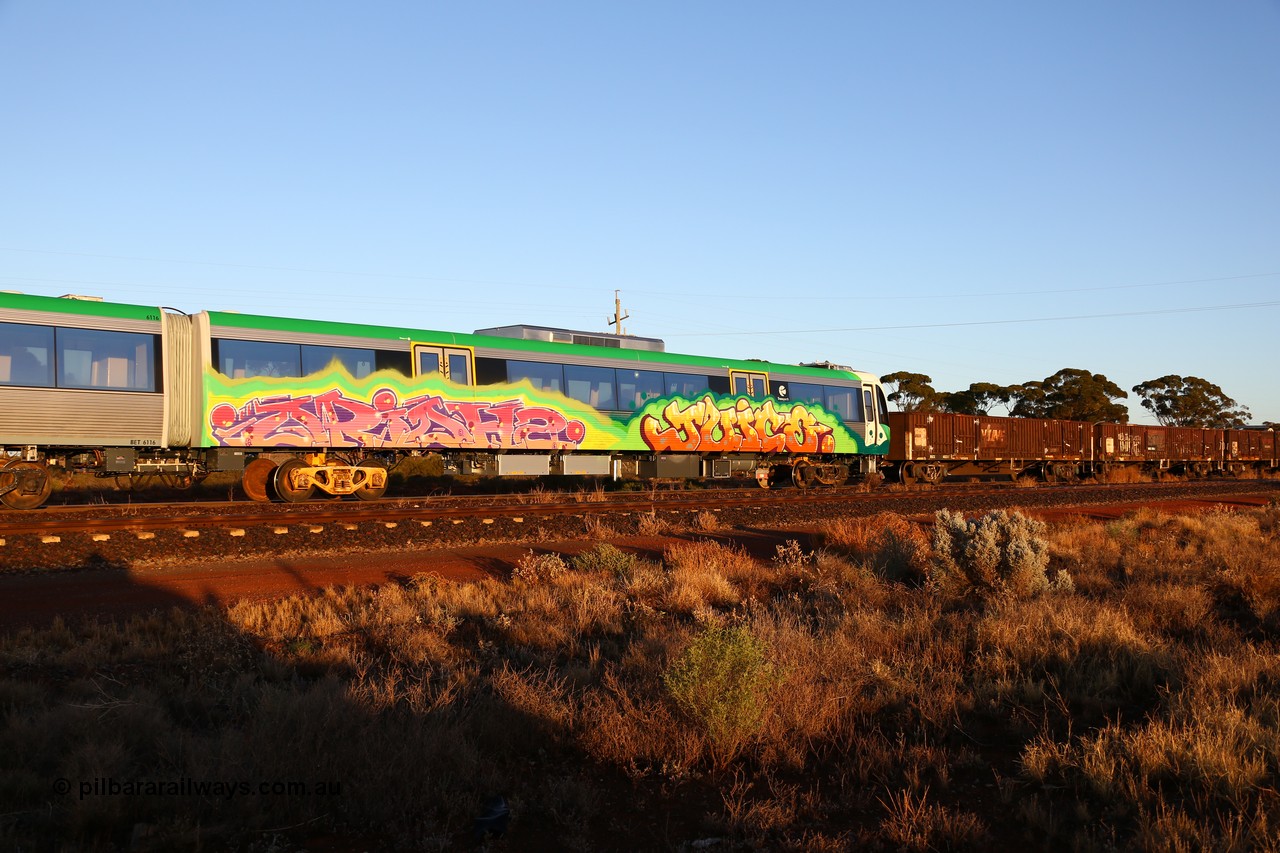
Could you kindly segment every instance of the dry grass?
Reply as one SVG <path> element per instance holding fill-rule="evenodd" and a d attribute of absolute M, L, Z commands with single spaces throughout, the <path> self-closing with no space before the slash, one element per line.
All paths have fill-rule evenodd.
<path fill-rule="evenodd" d="M 935 555 L 921 527 L 896 515 L 832 521 L 818 552 L 787 541 L 766 561 L 705 538 L 680 542 L 655 563 L 602 543 L 574 557 L 530 551 L 509 582 L 448 583 L 429 574 L 376 589 L 333 589 L 274 602 L 21 630 L 0 639 L 0 845 L 25 849 L 128 848 L 136 825 L 152 849 L 289 849 L 313 833 L 359 837 L 363 849 L 446 849 L 473 846 L 473 821 L 495 793 L 512 805 L 509 847 L 687 849 L 694 839 L 717 837 L 723 850 L 988 849 L 1034 842 L 1049 849 L 1275 850 L 1280 808 L 1280 572 L 1280 504 L 1259 511 L 1180 517 L 1143 513 L 1109 524 L 1071 521 L 1040 532 L 1047 576 L 1068 572 L 1076 585 L 1028 597 L 949 598 L 919 586 Z M 341 794 L 250 796 L 78 795 L 82 781 L 183 779 L 254 782 L 297 779 L 341 784 Z M 698 667 L 751 678 L 686 677 Z M 75 793 L 51 798 L 51 783 L 71 779 Z"/>
<path fill-rule="evenodd" d="M 1105 484 L 1145 483 L 1153 481 L 1151 475 L 1145 472 L 1138 465 L 1110 465 L 1099 475 L 1095 477 L 1097 482 Z"/>
<path fill-rule="evenodd" d="M 930 554 L 928 534 L 921 526 L 896 513 L 880 513 L 869 517 L 842 517 L 826 524 L 821 531 L 821 540 L 826 546 L 856 562 L 863 563 L 885 576 L 895 579 L 922 579 L 926 571 Z"/>

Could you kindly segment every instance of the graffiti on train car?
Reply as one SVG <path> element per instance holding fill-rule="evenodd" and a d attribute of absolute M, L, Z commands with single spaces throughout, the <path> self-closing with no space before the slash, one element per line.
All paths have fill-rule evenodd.
<path fill-rule="evenodd" d="M 838 443 L 857 442 L 840 424 L 829 415 L 801 403 L 779 412 L 773 400 L 758 402 L 742 398 L 716 398 L 706 395 L 692 402 L 674 398 L 660 407 L 652 406 L 639 418 L 640 435 L 648 448 L 659 452 L 674 451 L 825 454 L 838 452 Z"/>
<path fill-rule="evenodd" d="M 586 434 L 585 424 L 544 406 L 528 405 L 518 398 L 491 402 L 450 400 L 429 393 L 400 402 L 394 389 L 378 389 L 371 403 L 349 397 L 336 388 L 317 395 L 254 398 L 238 409 L 223 402 L 209 413 L 213 435 L 219 444 L 250 446 L 332 446 L 523 449 L 573 449 L 579 447 Z"/>
<path fill-rule="evenodd" d="M 251 447 L 338 447 L 505 450 L 632 450 L 782 454 L 836 454 L 861 452 L 860 440 L 833 415 L 814 403 L 781 407 L 773 398 L 761 401 L 707 394 L 692 400 L 678 397 L 658 399 L 618 421 L 562 394 L 535 389 L 527 382 L 476 387 L 455 385 L 438 376 L 411 379 L 387 370 L 357 380 L 338 365 L 321 373 L 301 378 L 229 378 L 210 370 L 205 375 L 205 439 L 211 445 Z"/>
<path fill-rule="evenodd" d="M 206 428 L 211 443 L 224 446 L 281 447 L 410 447 L 428 449 L 509 449 L 532 450 L 591 449 L 613 445 L 620 426 L 590 410 L 574 411 L 563 400 L 543 399 L 525 385 L 487 386 L 479 399 L 471 387 L 454 386 L 438 378 L 415 382 L 393 375 L 377 376 L 376 381 L 356 380 L 337 370 L 304 379 L 273 379 L 233 380 L 213 373 L 206 377 L 208 415 Z"/>

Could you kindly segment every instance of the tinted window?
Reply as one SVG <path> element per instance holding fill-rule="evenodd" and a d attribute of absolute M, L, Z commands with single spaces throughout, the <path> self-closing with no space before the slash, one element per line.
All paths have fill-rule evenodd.
<path fill-rule="evenodd" d="M 594 408 L 604 410 L 613 410 L 617 409 L 614 387 L 614 368 L 565 365 L 564 370 L 566 394 L 571 398 L 581 401 Z"/>
<path fill-rule="evenodd" d="M 561 365 L 535 362 L 509 360 L 507 363 L 508 381 L 517 382 L 523 379 L 529 379 L 534 388 L 548 391 L 561 392 L 563 388 L 563 371 Z"/>
<path fill-rule="evenodd" d="M 787 398 L 790 402 L 808 404 L 825 405 L 825 392 L 821 385 L 808 383 L 794 382 L 787 383 L 789 393 Z"/>
<path fill-rule="evenodd" d="M 677 396 L 690 399 L 700 396 L 708 390 L 708 381 L 706 376 L 668 372 L 664 374 L 667 396 Z"/>
<path fill-rule="evenodd" d="M 508 378 L 505 360 L 499 358 L 481 357 L 477 356 L 475 360 L 476 384 L 481 385 L 489 385 L 507 382 Z"/>
<path fill-rule="evenodd" d="M 10 385 L 52 387 L 54 383 L 53 372 L 54 329 L 50 327 L 0 323 L 0 385 Z"/>
<path fill-rule="evenodd" d="M 450 353 L 447 355 L 449 371 L 449 378 L 453 383 L 465 385 L 471 385 L 470 375 L 469 360 L 468 355 L 457 353 Z"/>
<path fill-rule="evenodd" d="M 407 352 L 378 350 L 375 354 L 376 371 L 389 369 L 394 370 L 405 376 L 411 375 L 411 355 Z"/>
<path fill-rule="evenodd" d="M 262 376 L 267 377 L 301 377 L 300 350 L 299 345 L 264 342 L 220 339 L 215 342 L 215 358 L 219 372 L 234 379 Z"/>
<path fill-rule="evenodd" d="M 150 392 L 156 390 L 157 365 L 155 360 L 156 336 L 147 334 L 95 330 L 58 328 L 56 337 L 58 386 L 68 388 L 99 388 Z"/>
<path fill-rule="evenodd" d="M 326 369 L 336 360 L 355 378 L 363 378 L 374 371 L 375 352 L 371 349 L 305 345 L 301 347 L 302 367 L 302 375 L 308 375 Z"/>
<path fill-rule="evenodd" d="M 419 375 L 425 375 L 441 372 L 441 357 L 438 351 L 424 349 L 418 351 L 418 371 Z"/>
<path fill-rule="evenodd" d="M 640 409 L 649 401 L 663 396 L 664 381 L 663 373 L 656 371 L 617 369 L 616 373 L 620 410 L 631 411 Z"/>
<path fill-rule="evenodd" d="M 863 421 L 860 393 L 859 389 L 834 386 L 825 386 L 826 408 L 831 412 L 838 415 L 842 421 Z"/>

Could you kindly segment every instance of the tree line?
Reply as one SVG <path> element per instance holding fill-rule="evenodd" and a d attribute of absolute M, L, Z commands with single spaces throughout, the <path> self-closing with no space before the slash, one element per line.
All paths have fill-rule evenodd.
<path fill-rule="evenodd" d="M 972 383 L 967 390 L 948 392 L 935 390 L 928 375 L 901 371 L 880 377 L 889 399 L 903 411 L 933 411 L 975 415 L 1003 414 L 992 410 L 1002 406 L 1005 414 L 1015 417 L 1061 419 L 1095 422 L 1128 422 L 1129 412 L 1120 401 L 1130 394 L 1103 375 L 1076 368 L 1065 368 L 1042 380 L 1004 386 L 986 382 Z M 1132 391 L 1163 426 L 1221 428 L 1241 428 L 1253 417 L 1248 409 L 1241 406 L 1217 385 L 1196 376 L 1168 375 L 1133 386 Z"/>

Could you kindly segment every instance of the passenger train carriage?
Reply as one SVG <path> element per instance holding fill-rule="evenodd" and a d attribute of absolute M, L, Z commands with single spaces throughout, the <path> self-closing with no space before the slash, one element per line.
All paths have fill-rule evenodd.
<path fill-rule="evenodd" d="M 783 476 L 800 487 L 874 474 L 888 448 L 887 407 L 876 377 L 829 365 L 787 365 L 672 354 L 654 339 L 516 326 L 467 334 L 210 312 L 190 316 L 168 310 L 74 298 L 0 294 L 0 501 L 13 508 L 39 507 L 51 491 L 50 467 L 128 477 L 151 473 L 185 480 L 220 470 L 241 471 L 245 492 L 254 499 L 306 500 L 316 493 L 376 498 L 386 491 L 387 469 L 407 455 L 439 453 L 448 472 L 502 476 L 570 475 L 654 478 L 753 477 L 766 486 Z"/>

